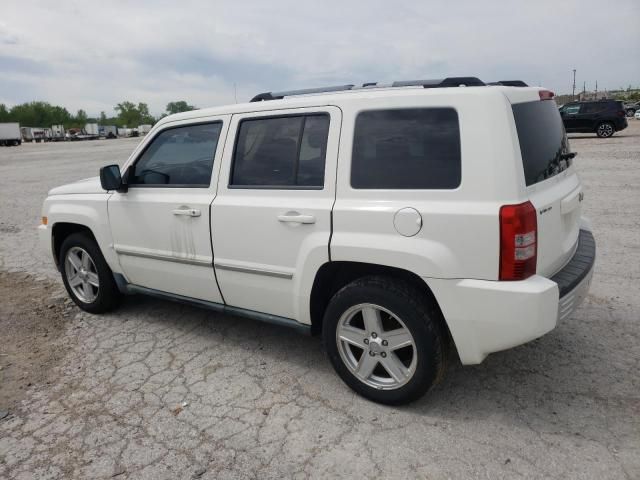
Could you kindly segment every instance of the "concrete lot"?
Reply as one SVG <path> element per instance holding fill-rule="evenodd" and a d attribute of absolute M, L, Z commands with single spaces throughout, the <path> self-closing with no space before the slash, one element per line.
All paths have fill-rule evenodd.
<path fill-rule="evenodd" d="M 401 408 L 384 407 L 355 396 L 333 372 L 317 338 L 305 337 L 285 329 L 148 298 L 130 298 L 118 312 L 101 317 L 74 310 L 62 333 L 45 345 L 67 351 L 49 370 L 47 382 L 25 384 L 20 402 L 0 424 L 0 478 L 187 478 L 325 478 L 348 477 L 389 478 L 521 478 L 640 479 L 640 153 L 640 121 L 630 120 L 630 128 L 607 140 L 579 134 L 570 139 L 585 188 L 585 212 L 593 221 L 599 256 L 590 296 L 573 317 L 539 340 L 515 349 L 491 355 L 482 365 L 471 367 L 451 366 L 445 381 L 420 402 Z M 44 196 L 50 187 L 97 174 L 100 165 L 125 162 L 137 139 L 76 143 L 42 144 L 0 149 L 0 271 L 32 280 L 34 292 L 60 299 L 60 282 L 49 255 L 39 249 L 35 230 Z M 1 333 L 0 354 L 8 338 Z M 38 290 L 37 284 L 52 285 L 48 290 Z"/>

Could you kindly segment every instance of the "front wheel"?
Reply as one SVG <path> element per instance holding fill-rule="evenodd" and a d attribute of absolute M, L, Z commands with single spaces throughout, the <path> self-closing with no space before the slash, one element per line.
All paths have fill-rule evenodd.
<path fill-rule="evenodd" d="M 114 309 L 119 303 L 121 296 L 114 279 L 113 274 L 96 243 L 89 235 L 82 233 L 75 233 L 68 236 L 63 242 L 60 250 L 59 261 L 60 269 L 65 287 L 71 298 L 81 309 L 91 313 L 102 313 Z"/>
<path fill-rule="evenodd" d="M 371 276 L 359 279 L 342 288 L 331 300 L 324 316 L 323 335 L 326 350 L 334 368 L 345 383 L 361 395 L 379 403 L 396 405 L 408 403 L 421 397 L 443 377 L 445 364 L 445 337 L 439 312 L 425 295 L 408 283 L 388 277 Z"/>
<path fill-rule="evenodd" d="M 601 122 L 597 127 L 596 132 L 598 137 L 603 138 L 608 138 L 612 136 L 615 132 L 615 129 L 613 125 L 609 122 Z"/>

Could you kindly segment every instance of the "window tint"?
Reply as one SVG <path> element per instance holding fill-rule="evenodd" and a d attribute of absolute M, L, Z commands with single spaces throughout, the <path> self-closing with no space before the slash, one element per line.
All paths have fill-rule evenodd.
<path fill-rule="evenodd" d="M 133 185 L 167 185 L 208 187 L 210 183 L 215 152 L 222 126 L 221 122 L 188 126 L 168 129 L 160 133 L 155 137 L 136 163 L 129 175 L 128 184 Z"/>
<path fill-rule="evenodd" d="M 591 103 L 586 103 L 582 105 L 581 111 L 580 113 L 590 114 L 592 113 L 596 113 L 602 111 L 607 107 L 606 103 L 602 102 L 595 102 Z"/>
<path fill-rule="evenodd" d="M 322 187 L 324 183 L 324 171 L 329 122 L 329 116 L 325 114 L 293 116 L 244 120 L 240 123 L 235 150 L 230 185 L 235 186 L 303 187 Z"/>
<path fill-rule="evenodd" d="M 351 184 L 353 188 L 364 189 L 452 189 L 459 186 L 461 179 L 461 154 L 459 126 L 457 112 L 451 108 L 427 108 L 419 109 L 379 110 L 362 112 L 356 117 L 351 174 Z"/>
<path fill-rule="evenodd" d="M 544 180 L 560 173 L 571 165 L 571 160 L 562 158 L 563 154 L 568 152 L 568 144 L 561 117 L 558 113 L 555 101 L 534 101 L 524 103 L 514 104 L 512 108 L 519 140 L 526 184 L 528 186 Z"/>

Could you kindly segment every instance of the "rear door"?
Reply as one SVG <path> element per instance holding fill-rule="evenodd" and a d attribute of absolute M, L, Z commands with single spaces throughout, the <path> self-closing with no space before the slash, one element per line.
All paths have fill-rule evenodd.
<path fill-rule="evenodd" d="M 535 100 L 511 104 L 513 111 L 522 159 L 526 188 L 529 199 L 537 211 L 538 232 L 537 247 L 537 273 L 549 277 L 563 267 L 573 254 L 577 245 L 583 195 L 581 184 L 573 166 L 568 143 L 561 119 L 554 100 Z"/>
<path fill-rule="evenodd" d="M 314 274 L 321 265 L 329 260 L 328 252 L 331 229 L 331 211 L 335 197 L 335 178 L 341 115 L 337 107 L 315 107 L 265 112 L 247 113 L 233 116 L 223 159 L 217 196 L 212 207 L 212 235 L 215 254 L 215 271 L 226 304 L 233 306 L 302 321 L 308 318 L 308 303 L 300 295 L 301 285 L 308 283 L 303 277 L 306 271 Z"/>

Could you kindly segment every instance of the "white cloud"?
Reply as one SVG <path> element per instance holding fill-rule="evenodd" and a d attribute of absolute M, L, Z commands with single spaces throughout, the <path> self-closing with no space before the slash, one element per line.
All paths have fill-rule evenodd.
<path fill-rule="evenodd" d="M 72 111 L 83 108 L 95 116 L 103 109 L 110 114 L 114 105 L 123 100 L 148 102 L 153 113 L 160 113 L 168 101 L 183 99 L 200 107 L 233 102 L 235 82 L 239 100 L 245 100 L 257 92 L 338 83 L 439 77 L 449 75 L 476 75 L 485 80 L 521 78 L 533 84 L 540 83 L 562 93 L 571 89 L 571 69 L 577 68 L 579 85 L 584 78 L 591 89 L 596 79 L 600 89 L 640 84 L 640 28 L 640 4 L 635 0 L 621 0 L 610 10 L 597 1 L 482 2 L 314 1 L 238 1 L 213 2 L 199 1 L 161 2 L 153 1 L 65 2 L 4 0 L 0 37 L 0 102 L 12 104 L 39 99 L 66 106 Z"/>

